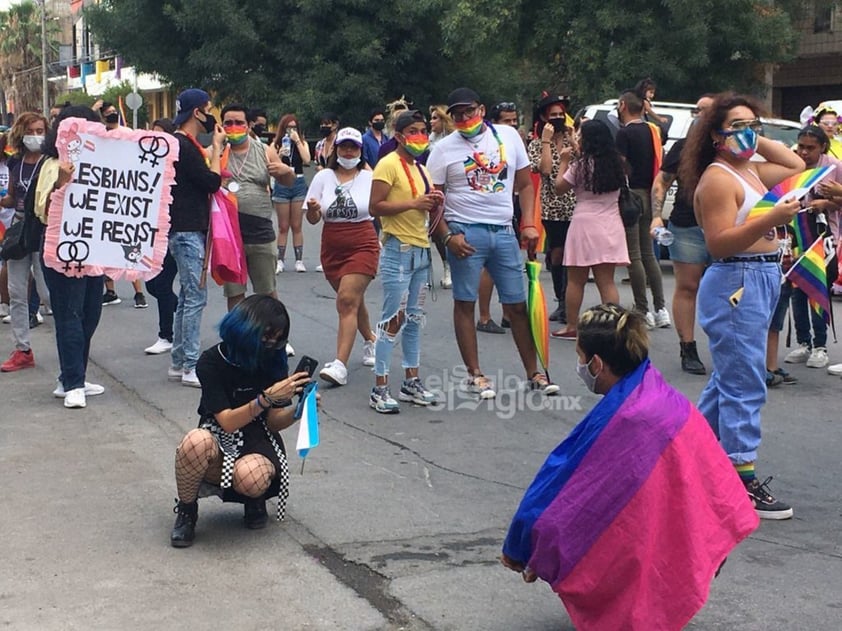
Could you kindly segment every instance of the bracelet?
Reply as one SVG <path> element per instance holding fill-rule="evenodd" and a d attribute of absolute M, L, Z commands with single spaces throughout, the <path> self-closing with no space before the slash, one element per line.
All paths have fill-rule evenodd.
<path fill-rule="evenodd" d="M 525 228 L 536 228 L 536 226 L 534 225 L 523 225 L 519 227 L 522 229 Z"/>
<path fill-rule="evenodd" d="M 548 145 L 552 144 L 551 141 L 541 141 L 541 144 L 544 145 Z"/>
<path fill-rule="evenodd" d="M 267 406 L 264 407 L 260 402 L 260 397 L 262 393 L 257 395 L 254 401 L 259 408 L 264 412 L 270 409 L 271 405 Z"/>
<path fill-rule="evenodd" d="M 453 237 L 455 233 L 449 232 L 448 232 L 443 239 L 443 244 L 446 248 L 449 242 Z"/>
<path fill-rule="evenodd" d="M 281 408 L 288 407 L 292 405 L 292 399 L 274 399 L 264 392 L 260 394 L 268 401 L 269 405 L 267 408 L 263 408 L 264 410 Z"/>

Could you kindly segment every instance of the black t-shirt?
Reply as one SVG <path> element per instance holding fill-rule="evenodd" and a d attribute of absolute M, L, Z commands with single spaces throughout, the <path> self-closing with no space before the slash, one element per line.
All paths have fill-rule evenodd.
<path fill-rule="evenodd" d="M 674 201 L 673 207 L 669 221 L 673 224 L 679 227 L 694 227 L 698 225 L 695 216 L 694 210 L 691 201 L 686 200 L 680 181 L 678 181 L 678 186 Z M 673 175 L 677 174 L 680 161 L 680 157 L 682 149 L 686 143 L 686 139 L 683 138 L 676 141 L 666 155 L 661 166 L 661 171 Z"/>
<path fill-rule="evenodd" d="M 291 142 L 290 151 L 290 156 L 280 156 L 283 163 L 293 168 L 296 175 L 303 175 L 303 162 L 297 144 Z M 276 146 L 275 149 L 280 153 L 281 146 Z"/>
<path fill-rule="evenodd" d="M 653 183 L 655 154 L 652 132 L 649 124 L 642 122 L 628 124 L 618 130 L 615 141 L 618 150 L 625 158 L 631 170 L 629 177 L 629 187 L 633 189 L 651 189 Z"/>
<path fill-rule="evenodd" d="M 207 232 L 209 225 L 209 196 L 220 188 L 221 182 L 220 175 L 210 170 L 201 152 L 188 137 L 181 133 L 174 134 L 179 144 L 179 158 L 175 165 L 175 184 L 172 189 L 172 203 L 170 207 L 171 232 Z"/>

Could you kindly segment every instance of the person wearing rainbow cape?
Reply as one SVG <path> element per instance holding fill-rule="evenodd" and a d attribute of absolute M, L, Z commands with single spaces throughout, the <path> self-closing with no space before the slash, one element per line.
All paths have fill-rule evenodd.
<path fill-rule="evenodd" d="M 541 577 L 560 596 L 577 630 L 681 630 L 705 603 L 712 580 L 733 548 L 759 526 L 759 520 L 738 477 L 702 414 L 681 393 L 667 383 L 648 358 L 648 336 L 643 315 L 610 303 L 584 311 L 577 324 L 577 373 L 590 391 L 605 396 L 546 459 L 521 501 L 503 545 L 502 563 L 531 583 Z"/>

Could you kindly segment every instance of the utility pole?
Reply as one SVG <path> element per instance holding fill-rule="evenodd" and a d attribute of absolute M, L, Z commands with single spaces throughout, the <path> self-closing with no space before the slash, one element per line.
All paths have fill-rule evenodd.
<path fill-rule="evenodd" d="M 47 51 L 47 39 L 46 0 L 36 0 L 41 6 L 41 58 L 42 92 L 42 112 L 44 116 L 48 116 L 50 106 L 49 101 L 48 78 Z"/>

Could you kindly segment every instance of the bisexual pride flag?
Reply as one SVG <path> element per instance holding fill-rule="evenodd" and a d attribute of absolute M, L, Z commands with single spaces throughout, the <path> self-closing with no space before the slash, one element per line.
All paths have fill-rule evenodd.
<path fill-rule="evenodd" d="M 714 574 L 734 547 L 758 527 L 758 517 L 735 470 L 701 413 L 683 395 L 668 385 L 647 359 L 634 371 L 619 381 L 549 456 L 521 501 L 504 543 L 503 554 L 531 569 L 560 596 L 577 630 L 681 630 L 705 603 Z"/>

